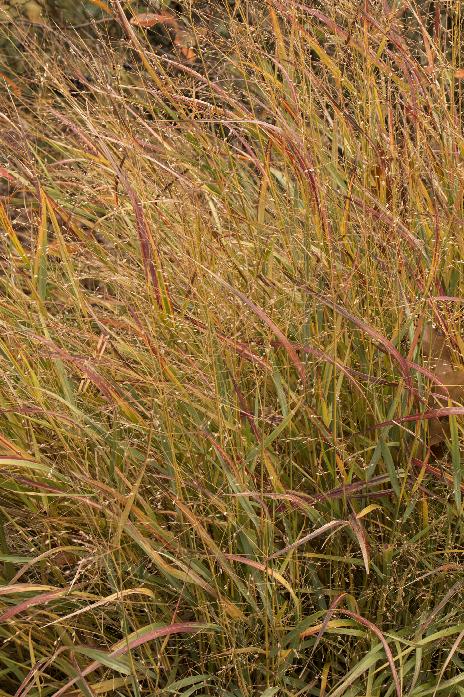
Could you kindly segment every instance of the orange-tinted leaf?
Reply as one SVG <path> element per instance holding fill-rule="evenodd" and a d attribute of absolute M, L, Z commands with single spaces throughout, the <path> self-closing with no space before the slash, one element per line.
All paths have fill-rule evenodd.
<path fill-rule="evenodd" d="M 175 36 L 173 43 L 180 53 L 187 61 L 191 62 L 195 60 L 196 56 L 195 52 L 191 46 L 191 39 L 187 31 L 180 28 L 177 18 L 168 11 L 164 11 L 159 13 L 141 13 L 133 16 L 131 20 L 132 25 L 144 28 L 150 28 L 158 24 L 171 27 Z"/>
<path fill-rule="evenodd" d="M 4 80 L 6 83 L 13 91 L 16 95 L 20 95 L 21 94 L 21 90 L 20 89 L 12 79 L 11 79 L 2 72 L 0 70 L 0 78 Z"/>
<path fill-rule="evenodd" d="M 178 29 L 178 24 L 176 18 L 166 11 L 162 13 L 141 13 L 133 16 L 131 20 L 132 25 L 146 28 L 150 28 L 158 24 L 170 25 Z"/>
<path fill-rule="evenodd" d="M 112 15 L 113 14 L 110 8 L 107 3 L 103 2 L 103 0 L 90 0 L 91 3 L 97 6 L 101 9 L 106 13 L 110 15 Z"/>
<path fill-rule="evenodd" d="M 192 47 L 187 45 L 179 45 L 179 44 L 176 39 L 175 44 L 178 48 L 182 56 L 189 62 L 193 62 L 196 58 L 196 54 Z"/>
<path fill-rule="evenodd" d="M 14 178 L 4 167 L 0 166 L 0 177 L 7 179 L 7 180 L 12 182 L 16 180 Z"/>

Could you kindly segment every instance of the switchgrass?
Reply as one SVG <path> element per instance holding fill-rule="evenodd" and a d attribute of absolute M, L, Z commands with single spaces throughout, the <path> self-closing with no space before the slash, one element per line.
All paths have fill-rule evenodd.
<path fill-rule="evenodd" d="M 44 25 L 32 33 L 6 23 L 6 32 L 22 44 L 22 71 L 2 65 L 1 108 L 0 444 L 1 480 L 0 694 L 21 696 L 162 695 L 372 697 L 464 694 L 461 431 L 459 402 L 441 411 L 450 422 L 449 438 L 440 453 L 429 448 L 430 390 L 435 376 L 422 364 L 421 341 L 425 320 L 445 330 L 457 365 L 464 347 L 461 335 L 464 261 L 460 2 L 437 3 L 434 16 L 415 3 L 283 2 L 217 3 L 184 9 L 180 22 L 191 23 L 196 60 L 151 46 L 148 33 L 128 23 L 130 8 L 114 1 L 112 33 L 99 26 L 98 39 Z"/>

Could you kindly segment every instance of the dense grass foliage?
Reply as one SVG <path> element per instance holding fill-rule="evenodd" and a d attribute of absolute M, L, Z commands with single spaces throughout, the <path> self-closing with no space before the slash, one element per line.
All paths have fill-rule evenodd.
<path fill-rule="evenodd" d="M 446 442 L 430 449 L 434 379 L 422 352 L 424 322 L 434 322 L 444 334 L 456 366 L 462 361 L 464 139 L 462 134 L 461 27 L 460 2 L 434 3 L 434 13 L 412 3 L 277 0 L 184 5 L 177 19 L 145 28 L 131 21 L 131 8 L 114 0 L 104 22 L 64 34 L 51 25 L 2 27 L 22 48 L 22 72 L 3 64 L 0 91 L 0 454 L 2 495 L 0 505 L 0 695 L 40 697 L 74 695 L 257 697 L 313 695 L 317 697 L 464 695 L 461 429 L 459 396 L 440 405 L 450 427 Z"/>

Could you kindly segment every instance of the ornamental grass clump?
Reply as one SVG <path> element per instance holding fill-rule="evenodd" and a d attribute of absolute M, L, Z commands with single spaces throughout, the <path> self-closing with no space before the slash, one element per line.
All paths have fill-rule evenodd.
<path fill-rule="evenodd" d="M 21 67 L 0 66 L 0 476 L 0 696 L 72 695 L 269 697 L 273 695 L 326 697 L 464 695 L 462 534 L 461 393 L 449 396 L 430 350 L 430 324 L 435 326 L 455 372 L 464 361 L 462 322 L 464 280 L 461 14 L 458 1 L 428 12 L 424 4 L 372 2 L 202 2 L 144 12 L 117 0 L 105 6 L 103 20 L 64 30 L 44 19 L 41 26 L 4 22 L 1 29 L 22 52 Z"/>

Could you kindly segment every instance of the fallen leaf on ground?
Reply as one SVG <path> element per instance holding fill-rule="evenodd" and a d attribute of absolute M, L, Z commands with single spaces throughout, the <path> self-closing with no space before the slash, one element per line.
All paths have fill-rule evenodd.
<path fill-rule="evenodd" d="M 150 28 L 158 24 L 171 27 L 174 33 L 173 44 L 187 61 L 191 62 L 195 60 L 196 56 L 195 52 L 191 45 L 193 42 L 188 31 L 180 28 L 179 24 L 175 16 L 165 11 L 160 13 L 141 13 L 133 16 L 131 20 L 132 25 L 144 28 Z"/>

